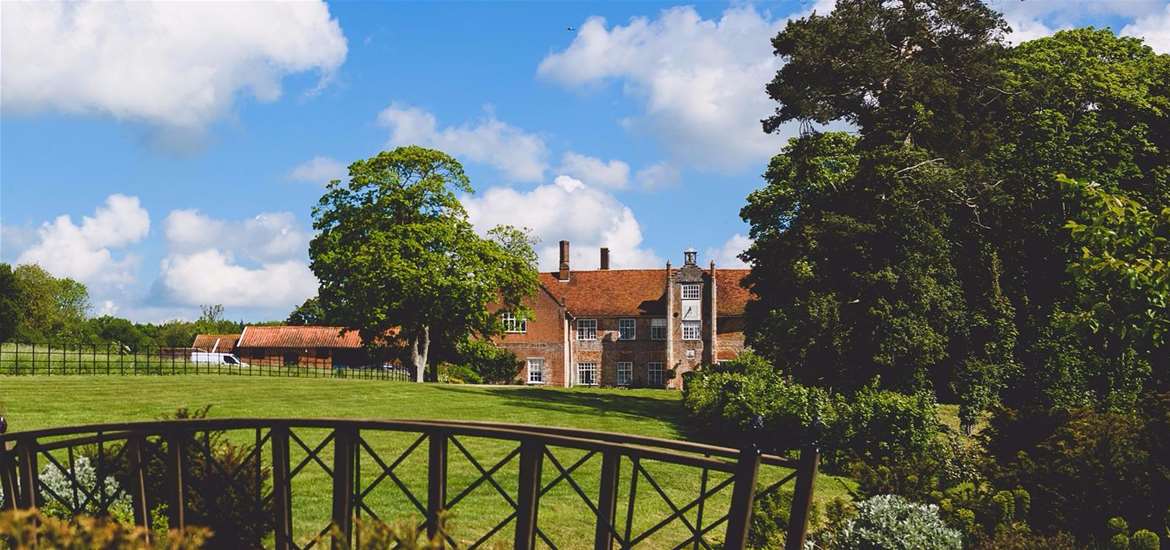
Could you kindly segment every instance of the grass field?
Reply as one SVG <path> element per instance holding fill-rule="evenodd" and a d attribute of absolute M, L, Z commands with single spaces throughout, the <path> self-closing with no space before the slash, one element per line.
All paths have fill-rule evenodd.
<path fill-rule="evenodd" d="M 679 392 L 658 390 L 571 389 L 439 385 L 329 379 L 252 378 L 229 376 L 122 377 L 116 376 L 0 376 L 0 406 L 14 431 L 57 426 L 159 418 L 180 408 L 210 405 L 213 417 L 313 417 L 481 420 L 568 427 L 686 440 Z M 579 547 L 592 540 L 592 513 L 564 482 L 543 498 L 539 526 L 562 548 Z M 329 521 L 330 479 L 321 469 L 307 469 L 294 479 L 294 527 L 303 540 Z M 493 489 L 484 483 L 453 510 L 452 525 L 457 537 L 485 532 L 512 510 Z M 699 493 L 698 470 L 673 465 L 650 463 L 647 467 L 675 503 L 681 506 Z M 635 529 L 649 527 L 671 512 L 643 481 L 635 509 Z M 414 509 L 385 481 L 374 496 L 374 507 L 383 518 L 410 517 Z M 486 469 L 516 447 L 513 443 L 468 438 L 465 445 Z M 425 495 L 426 448 L 403 463 L 400 473 L 415 495 Z M 464 457 L 452 448 L 449 463 L 450 494 L 456 495 L 478 476 Z M 415 439 L 404 434 L 371 433 L 370 442 L 385 460 L 391 460 Z M 587 494 L 596 495 L 600 457 L 593 457 L 573 476 Z M 823 475 L 818 481 L 816 499 L 822 502 L 843 494 L 849 481 Z M 495 476 L 504 488 L 516 486 L 515 461 Z M 707 507 L 708 520 L 725 507 L 730 491 L 726 490 Z M 584 454 L 567 448 L 554 452 L 566 467 Z M 770 467 L 761 473 L 762 478 L 777 479 L 788 472 Z M 679 537 L 686 529 L 677 522 L 662 535 Z M 553 481 L 555 470 L 545 465 L 545 483 Z M 668 540 L 651 541 L 650 547 L 673 546 Z M 625 517 L 624 498 L 619 498 L 618 518 Z M 369 482 L 374 473 L 363 469 L 362 478 Z M 628 470 L 624 470 L 623 492 L 628 484 Z M 294 462 L 305 454 L 293 452 Z M 713 473 L 711 483 L 722 479 Z M 323 433 L 310 435 L 321 440 Z"/>

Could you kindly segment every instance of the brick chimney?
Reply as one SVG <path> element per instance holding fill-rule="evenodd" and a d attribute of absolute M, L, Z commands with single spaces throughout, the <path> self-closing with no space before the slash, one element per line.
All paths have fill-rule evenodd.
<path fill-rule="evenodd" d="M 570 277 L 570 266 L 569 262 L 570 248 L 570 243 L 566 240 L 560 240 L 560 250 L 559 267 L 558 280 L 563 281 L 568 281 Z"/>
<path fill-rule="evenodd" d="M 609 270 L 609 249 L 606 247 L 600 247 L 600 270 Z"/>

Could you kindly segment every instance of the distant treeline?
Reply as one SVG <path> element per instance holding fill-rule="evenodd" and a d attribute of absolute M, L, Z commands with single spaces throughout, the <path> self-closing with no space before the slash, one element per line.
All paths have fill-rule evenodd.
<path fill-rule="evenodd" d="M 50 343 L 55 344 L 117 344 L 133 349 L 144 347 L 189 347 L 197 333 L 239 333 L 245 323 L 223 319 L 223 305 L 202 305 L 202 315 L 195 321 L 174 320 L 161 323 L 138 323 L 110 315 L 90 316 L 93 309 L 87 287 L 74 279 L 54 277 L 38 265 L 18 265 L 0 264 L 0 342 Z M 278 320 L 251 324 L 281 324 Z"/>

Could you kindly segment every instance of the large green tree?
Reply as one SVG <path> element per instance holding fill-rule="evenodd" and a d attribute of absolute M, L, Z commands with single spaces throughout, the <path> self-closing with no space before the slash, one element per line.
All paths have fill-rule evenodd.
<path fill-rule="evenodd" d="M 19 314 L 14 336 L 18 340 L 29 342 L 78 342 L 83 336 L 83 324 L 90 309 L 88 290 L 84 284 L 70 278 L 56 278 L 36 264 L 18 265 L 12 272 L 11 288 L 5 290 L 6 299 L 15 303 Z"/>
<path fill-rule="evenodd" d="M 383 348 L 404 345 L 421 382 L 433 341 L 444 339 L 447 343 L 475 335 L 489 335 L 501 330 L 497 312 L 487 310 L 490 303 L 502 303 L 502 308 L 519 309 L 521 299 L 537 289 L 536 257 L 527 234 L 512 227 L 496 227 L 484 238 L 476 233 L 455 193 L 473 191 L 460 163 L 441 151 L 412 146 L 399 148 L 350 164 L 348 182 L 332 181 L 312 214 L 318 234 L 310 244 L 311 267 L 320 281 L 319 299 L 330 317 L 357 329 L 368 346 Z"/>
<path fill-rule="evenodd" d="M 845 0 L 831 12 L 791 22 L 772 42 L 785 63 L 767 89 L 780 106 L 764 125 L 769 132 L 790 121 L 801 122 L 803 132 L 770 164 L 764 188 L 751 195 L 742 213 L 756 241 L 744 256 L 754 265 L 751 280 L 759 298 L 748 311 L 751 344 L 803 381 L 849 389 L 878 376 L 885 385 L 904 389 L 932 383 L 936 391 L 960 399 L 966 421 L 1001 398 L 1010 406 L 1128 406 L 1162 360 L 1154 349 L 1120 337 L 1117 327 L 1097 331 L 1089 324 L 1104 278 L 1089 286 L 1074 270 L 1081 251 L 1064 225 L 1083 205 L 1058 184 L 1061 172 L 1139 201 L 1156 214 L 1170 198 L 1170 56 L 1157 55 L 1137 39 L 1117 37 L 1107 30 L 1077 29 L 1009 48 L 1001 40 L 1006 27 L 999 15 L 977 0 Z M 839 120 L 854 124 L 857 137 L 811 132 L 811 124 Z"/>

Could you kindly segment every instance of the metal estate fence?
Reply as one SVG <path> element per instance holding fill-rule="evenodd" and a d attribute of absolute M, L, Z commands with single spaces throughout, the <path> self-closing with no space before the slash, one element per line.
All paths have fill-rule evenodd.
<path fill-rule="evenodd" d="M 294 350 L 279 348 L 250 348 L 244 356 L 222 353 L 211 353 L 196 348 L 144 347 L 133 349 L 115 344 L 100 345 L 86 344 L 71 345 L 56 344 L 0 343 L 0 375 L 186 375 L 209 374 L 251 376 L 369 379 L 374 380 L 411 381 L 415 380 L 413 369 L 388 363 L 375 363 L 354 356 L 337 357 L 308 350 Z"/>
<path fill-rule="evenodd" d="M 3 508 L 64 509 L 67 514 L 109 515 L 115 501 L 132 508 L 125 521 L 148 526 L 165 518 L 170 528 L 201 524 L 199 507 L 215 502 L 209 494 L 229 485 L 264 515 L 265 532 L 252 534 L 281 550 L 326 545 L 345 548 L 362 532 L 354 527 L 371 518 L 403 521 L 444 539 L 451 548 L 473 548 L 491 545 L 519 548 L 722 548 L 737 550 L 745 548 L 755 500 L 792 490 L 786 549 L 802 548 L 817 466 L 817 452 L 809 447 L 796 459 L 760 454 L 755 447 L 736 449 L 687 442 L 583 430 L 476 422 L 301 419 L 195 419 L 96 425 L 0 434 L 0 484 Z M 243 443 L 241 456 L 222 464 L 214 460 L 224 438 Z M 209 474 L 227 482 L 206 484 Z M 87 475 L 78 475 L 84 456 Z M 216 507 L 212 513 L 222 516 L 228 511 Z M 453 529 L 443 518 L 454 517 Z"/>

